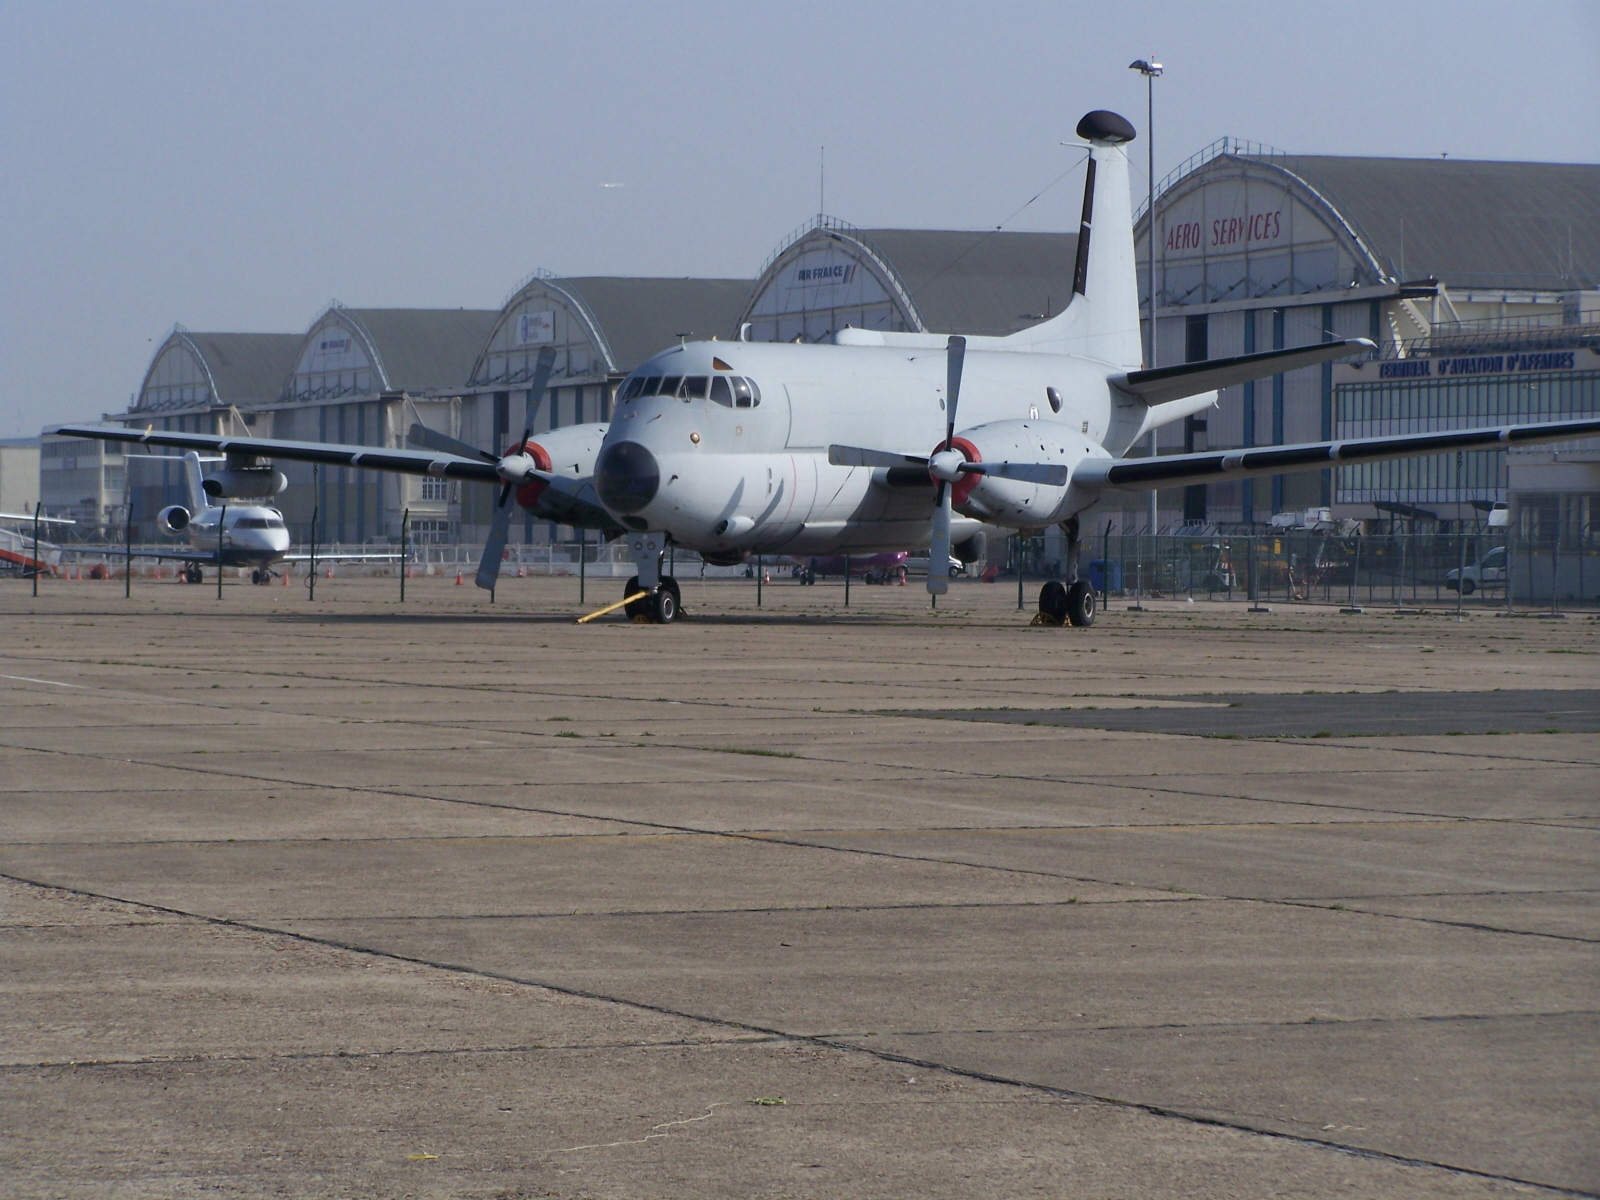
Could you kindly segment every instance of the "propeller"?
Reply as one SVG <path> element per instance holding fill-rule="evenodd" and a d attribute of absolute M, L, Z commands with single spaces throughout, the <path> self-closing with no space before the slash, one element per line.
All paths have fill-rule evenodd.
<path fill-rule="evenodd" d="M 476 587 L 494 592 L 508 536 L 513 507 L 511 501 L 514 488 L 528 479 L 537 467 L 532 458 L 524 448 L 532 433 L 531 423 L 554 366 L 555 350 L 547 346 L 539 355 L 529 394 L 527 408 L 528 425 L 512 452 L 496 460 L 500 476 L 504 480 L 475 578 Z M 482 452 L 472 451 L 482 457 Z"/>
<path fill-rule="evenodd" d="M 942 449 L 936 452 L 928 461 L 929 470 L 938 481 L 934 510 L 927 579 L 927 591 L 934 595 L 944 594 L 948 589 L 953 484 L 960 476 L 959 466 L 967 460 L 953 445 L 966 342 L 964 337 L 953 335 L 947 341 L 946 436 Z"/>

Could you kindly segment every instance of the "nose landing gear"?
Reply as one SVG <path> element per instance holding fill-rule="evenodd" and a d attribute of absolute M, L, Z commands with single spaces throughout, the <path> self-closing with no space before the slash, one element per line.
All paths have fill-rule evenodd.
<path fill-rule="evenodd" d="M 251 569 L 250 582 L 255 585 L 265 585 L 270 584 L 273 574 L 270 569 Z"/>
<path fill-rule="evenodd" d="M 657 587 L 648 590 L 641 588 L 638 576 L 629 579 L 624 592 L 624 596 L 631 596 L 643 590 L 647 592 L 641 599 L 628 603 L 623 609 L 628 618 L 642 618 L 649 623 L 669 624 L 676 620 L 681 612 L 681 591 L 676 580 L 669 576 L 662 576 Z"/>

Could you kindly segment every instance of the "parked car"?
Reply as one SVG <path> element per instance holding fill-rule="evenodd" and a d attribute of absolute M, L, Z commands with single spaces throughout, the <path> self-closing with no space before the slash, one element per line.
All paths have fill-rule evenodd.
<path fill-rule="evenodd" d="M 1468 565 L 1464 569 L 1452 569 L 1444 576 L 1444 586 L 1450 590 L 1459 590 L 1463 596 L 1468 596 L 1481 588 L 1493 586 L 1504 586 L 1506 579 L 1506 547 L 1500 546 L 1489 550 L 1477 561 Z"/>

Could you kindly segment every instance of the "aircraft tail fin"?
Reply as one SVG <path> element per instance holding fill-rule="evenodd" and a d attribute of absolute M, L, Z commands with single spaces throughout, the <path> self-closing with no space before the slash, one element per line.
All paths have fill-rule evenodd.
<path fill-rule="evenodd" d="M 201 458 L 198 452 L 191 451 L 183 455 L 183 468 L 188 502 L 187 506 L 191 513 L 203 512 L 212 506 L 203 486 L 203 475 L 201 465 Z"/>
<path fill-rule="evenodd" d="M 1126 144 L 1137 136 L 1131 124 L 1116 113 L 1098 111 L 1087 114 L 1077 125 L 1077 134 L 1091 144 L 1070 302 L 1060 315 L 1006 338 L 1017 349 L 1082 356 L 1127 370 L 1139 369 L 1143 358 Z"/>

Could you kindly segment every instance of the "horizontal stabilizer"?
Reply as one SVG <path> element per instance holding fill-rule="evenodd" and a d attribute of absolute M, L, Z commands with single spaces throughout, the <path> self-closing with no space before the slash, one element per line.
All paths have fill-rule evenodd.
<path fill-rule="evenodd" d="M 1375 343 L 1363 337 L 1294 348 L 1273 350 L 1173 366 L 1136 371 L 1110 378 L 1112 385 L 1151 406 L 1339 359 L 1352 357 L 1375 350 Z"/>
<path fill-rule="evenodd" d="M 1412 457 L 1470 449 L 1568 440 L 1600 435 L 1600 418 L 1586 419 L 1291 445 L 1118 460 L 1091 460 L 1081 464 L 1073 475 L 1076 483 L 1089 487 L 1108 487 L 1141 490 L 1324 468 L 1340 464 Z"/>

